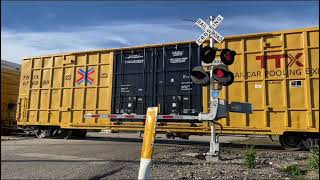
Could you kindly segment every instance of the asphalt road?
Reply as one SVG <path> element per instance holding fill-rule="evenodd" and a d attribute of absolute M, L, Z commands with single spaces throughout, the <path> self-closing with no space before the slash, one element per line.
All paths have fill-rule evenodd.
<path fill-rule="evenodd" d="M 136 173 L 136 178 L 138 174 L 137 164 L 139 166 L 140 152 L 142 139 L 135 134 L 111 134 L 89 133 L 88 138 L 81 140 L 47 139 L 39 139 L 28 137 L 17 138 L 13 140 L 1 140 L 1 179 L 101 179 L 99 178 L 117 179 L 116 174 L 121 174 L 125 176 L 126 173 Z M 167 140 L 161 135 L 157 139 L 154 152 L 157 153 L 161 147 L 162 153 L 165 148 L 171 148 L 185 144 L 197 143 L 209 146 L 208 137 L 199 137 L 190 141 L 186 140 Z M 243 139 L 243 137 L 233 137 L 230 139 Z"/>

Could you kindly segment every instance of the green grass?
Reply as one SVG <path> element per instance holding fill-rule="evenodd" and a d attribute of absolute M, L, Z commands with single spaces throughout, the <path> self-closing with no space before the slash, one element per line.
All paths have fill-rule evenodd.
<path fill-rule="evenodd" d="M 309 160 L 308 164 L 310 168 L 310 169 L 315 170 L 319 170 L 319 146 L 314 147 L 316 148 L 311 149 L 309 156 Z"/>
<path fill-rule="evenodd" d="M 248 148 L 248 146 L 245 151 L 245 156 L 244 163 L 247 168 L 252 169 L 256 167 L 256 152 L 254 148 L 254 146 L 252 146 Z"/>
<path fill-rule="evenodd" d="M 285 172 L 291 175 L 292 176 L 296 176 L 294 177 L 299 176 L 303 175 L 302 174 L 302 171 L 299 165 L 297 164 L 293 164 L 295 165 L 290 165 L 285 168 L 284 171 Z"/>

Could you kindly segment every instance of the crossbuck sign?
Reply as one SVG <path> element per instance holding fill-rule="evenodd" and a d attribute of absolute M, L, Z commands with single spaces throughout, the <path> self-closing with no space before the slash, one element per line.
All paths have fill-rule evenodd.
<path fill-rule="evenodd" d="M 217 32 L 215 30 L 222 21 L 224 18 L 220 15 L 218 15 L 213 21 L 212 25 L 210 26 L 204 21 L 203 20 L 199 18 L 196 23 L 196 25 L 200 27 L 204 31 L 200 37 L 196 40 L 196 42 L 199 46 L 204 42 L 206 38 L 210 36 L 216 40 L 217 42 L 221 43 L 223 41 L 224 37 L 222 36 Z"/>

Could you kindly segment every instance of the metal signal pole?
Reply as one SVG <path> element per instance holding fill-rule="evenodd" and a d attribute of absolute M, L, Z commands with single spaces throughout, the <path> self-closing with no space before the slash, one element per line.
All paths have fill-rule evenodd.
<path fill-rule="evenodd" d="M 209 152 L 207 154 L 207 159 L 209 159 L 212 161 L 217 161 L 218 159 L 213 157 L 217 157 L 218 156 L 219 148 L 219 144 L 216 139 L 216 134 L 213 122 L 209 122 L 210 124 L 211 131 L 210 148 Z M 210 104 L 213 103 L 213 99 L 215 98 L 217 98 L 212 96 L 212 91 L 214 91 L 214 81 L 211 77 L 210 82 Z M 209 36 L 210 40 L 210 47 L 214 48 L 214 40 L 212 36 Z M 213 26 L 213 16 L 210 16 L 209 18 L 210 24 L 208 25 Z M 210 75 L 212 78 L 212 70 L 210 70 Z M 211 108 L 211 105 L 210 106 Z"/>

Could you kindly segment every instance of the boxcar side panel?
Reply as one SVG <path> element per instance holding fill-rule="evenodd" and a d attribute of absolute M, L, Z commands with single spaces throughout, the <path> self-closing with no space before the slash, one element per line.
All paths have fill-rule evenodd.
<path fill-rule="evenodd" d="M 101 119 L 87 120 L 82 117 L 86 113 L 111 113 L 110 105 L 111 103 L 113 67 L 113 52 L 99 52 L 97 53 L 83 53 L 27 59 L 23 60 L 22 69 L 21 84 L 19 96 L 20 106 L 18 113 L 18 125 L 39 125 L 60 126 L 64 128 L 105 128 L 109 123 L 109 119 Z"/>
<path fill-rule="evenodd" d="M 319 43 L 318 39 L 319 33 L 319 29 L 311 29 L 307 30 L 283 32 L 277 32 L 248 37 L 226 39 L 223 43 L 217 45 L 216 47 L 234 49 L 237 53 L 235 63 L 228 68 L 235 73 L 235 82 L 230 86 L 222 90 L 222 99 L 228 99 L 228 101 L 240 101 L 253 103 L 254 113 L 248 116 L 235 113 L 230 113 L 230 117 L 220 121 L 223 125 L 226 132 L 235 133 L 237 134 L 248 131 L 260 133 L 282 134 L 287 131 L 302 132 L 319 132 L 319 116 L 318 118 L 319 108 L 318 102 L 319 96 Z M 208 102 L 208 100 L 203 101 Z"/>
<path fill-rule="evenodd" d="M 207 86 L 190 92 L 188 81 L 180 81 L 193 66 L 199 65 L 198 56 L 199 48 L 190 48 L 189 44 L 193 44 L 195 42 L 179 42 L 181 43 L 156 45 L 118 49 L 84 52 L 27 59 L 23 60 L 19 96 L 18 125 L 53 125 L 65 128 L 102 129 L 125 130 L 143 130 L 143 122 L 124 122 L 120 124 L 111 122 L 107 119 L 92 118 L 87 120 L 82 117 L 86 113 L 102 114 L 119 113 L 132 113 L 144 114 L 147 106 L 160 106 L 163 115 L 173 113 L 177 114 L 192 113 L 193 107 L 196 115 L 199 111 L 208 112 L 209 92 Z M 319 28 L 306 28 L 303 29 L 226 37 L 222 43 L 214 44 L 219 48 L 229 48 L 235 50 L 237 54 L 234 64 L 228 68 L 235 73 L 235 82 L 230 86 L 222 89 L 221 100 L 248 102 L 253 104 L 254 113 L 250 115 L 230 113 L 230 117 L 220 120 L 224 128 L 224 133 L 241 134 L 282 134 L 287 131 L 312 132 L 319 132 Z M 164 131 L 200 133 L 210 133 L 208 123 L 188 123 L 166 122 L 157 127 L 157 131 Z M 167 66 L 171 59 L 176 65 L 177 70 L 171 69 L 172 65 Z M 196 64 L 183 64 L 185 57 Z M 160 82 L 166 83 L 163 87 Z M 172 97 L 178 93 L 177 97 Z"/>
<path fill-rule="evenodd" d="M 202 95 L 201 86 L 192 83 L 190 77 L 190 72 L 194 66 L 200 65 L 199 57 L 199 52 L 200 48 L 194 43 L 187 43 L 176 45 L 166 45 L 158 47 L 138 48 L 125 51 L 120 51 L 116 52 L 114 69 L 115 73 L 114 79 L 113 98 L 113 113 L 118 114 L 128 113 L 137 114 L 145 114 L 148 107 L 158 106 L 161 114 L 198 115 L 202 110 Z"/>

